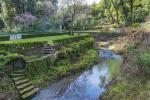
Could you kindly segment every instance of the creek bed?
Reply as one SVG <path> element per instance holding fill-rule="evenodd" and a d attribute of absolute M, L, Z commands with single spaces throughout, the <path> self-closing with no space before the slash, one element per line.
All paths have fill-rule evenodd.
<path fill-rule="evenodd" d="M 112 79 L 114 77 L 119 74 L 120 74 L 120 67 L 123 61 L 122 57 L 112 52 L 105 49 L 101 49 L 103 50 L 99 50 L 99 56 L 105 59 L 102 61 L 100 61 L 100 63 L 95 65 L 90 69 L 85 71 L 78 75 L 68 77 L 50 85 L 49 87 L 41 89 L 39 92 L 32 100 L 99 100 L 99 95 L 106 91 L 105 85 L 109 83 Z"/>

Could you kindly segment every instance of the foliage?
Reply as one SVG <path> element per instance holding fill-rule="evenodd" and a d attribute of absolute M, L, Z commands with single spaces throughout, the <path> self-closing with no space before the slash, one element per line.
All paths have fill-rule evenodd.
<path fill-rule="evenodd" d="M 77 61 L 78 62 L 72 63 L 67 64 L 69 63 L 67 62 L 70 62 L 69 59 L 63 60 L 58 61 L 56 65 L 57 66 L 51 67 L 50 66 L 49 73 L 48 71 L 50 78 L 50 80 L 56 80 L 61 79 L 65 76 L 71 75 L 79 72 L 83 70 L 84 69 L 90 68 L 93 64 L 97 63 L 98 57 L 97 53 L 96 51 L 91 49 L 92 50 L 89 50 L 85 52 L 84 51 L 84 55 L 80 56 Z"/>
<path fill-rule="evenodd" d="M 0 41 L 8 41 L 10 37 L 8 36 L 0 36 Z"/>
<path fill-rule="evenodd" d="M 99 4 L 93 4 L 92 9 L 92 15 L 97 21 L 97 22 L 102 20 L 106 20 L 105 23 L 110 23 L 114 23 L 119 25 L 120 24 L 132 25 L 133 22 L 137 23 L 139 22 L 143 22 L 146 16 L 148 16 L 149 6 L 148 7 L 149 3 L 147 0 L 125 0 L 127 1 L 123 0 L 101 0 Z M 109 19 L 109 22 L 108 21 Z"/>
<path fill-rule="evenodd" d="M 4 57 L 5 61 L 4 63 L 5 65 L 9 64 L 9 63 L 19 59 L 21 59 L 25 61 L 25 57 L 22 55 L 14 54 L 10 54 Z"/>
<path fill-rule="evenodd" d="M 5 26 L 5 25 L 4 21 L 0 18 L 0 30 L 4 28 Z"/>
<path fill-rule="evenodd" d="M 60 48 L 60 53 L 59 58 L 69 58 L 71 62 L 72 60 L 73 62 L 73 59 L 79 56 L 79 54 L 84 52 L 90 49 L 94 48 L 94 43 L 95 43 L 93 38 L 87 38 L 83 40 L 80 40 L 80 41 L 76 43 L 72 43 L 67 45 L 64 47 Z"/>
<path fill-rule="evenodd" d="M 8 77 L 4 80 L 1 76 L 0 79 L 1 77 L 0 81 L 1 85 L 0 83 L 0 94 L 1 96 L 4 92 L 5 93 L 9 91 L 13 91 L 15 89 L 12 87 L 12 83 L 9 82 Z"/>
<path fill-rule="evenodd" d="M 2 48 L 8 52 L 15 52 L 26 49 L 30 49 L 36 47 L 42 47 L 48 42 L 46 41 L 34 41 L 28 40 L 30 41 L 15 41 L 17 42 L 13 41 L 15 42 L 10 41 L 6 42 L 1 42 L 0 44 L 0 48 Z"/>
<path fill-rule="evenodd" d="M 4 19 L 4 23 L 6 24 L 4 31 L 9 31 L 13 32 L 14 31 L 16 32 L 21 31 L 26 31 L 24 30 L 25 28 L 27 33 L 28 29 L 29 29 L 30 32 L 31 28 L 33 28 L 31 24 L 33 24 L 34 21 L 35 23 L 35 19 L 37 19 L 41 22 L 41 26 L 38 30 L 41 28 L 42 29 L 46 29 L 47 25 L 52 26 L 51 24 L 51 20 L 48 19 L 51 18 L 56 13 L 57 9 L 57 0 L 52 0 L 46 1 L 48 0 L 43 1 L 27 0 L 2 0 L 1 2 L 2 6 L 1 4 L 1 14 L 0 16 Z M 49 30 L 52 27 L 48 27 Z M 35 29 L 31 31 L 34 31 L 38 28 Z M 54 25 L 53 25 L 54 27 L 56 26 Z"/>
<path fill-rule="evenodd" d="M 42 74 L 47 73 L 49 66 L 50 68 L 51 62 L 51 56 L 49 56 L 39 59 L 31 61 L 29 61 L 26 67 L 26 73 L 28 78 L 32 79 L 36 77 L 41 75 Z"/>
<path fill-rule="evenodd" d="M 146 17 L 147 15 L 148 17 L 148 13 L 149 13 L 147 9 L 143 8 L 137 8 L 139 9 L 135 9 L 133 13 L 133 21 L 134 23 L 138 23 L 139 21 L 139 23 L 144 21 Z"/>
<path fill-rule="evenodd" d="M 30 25 L 36 21 L 38 19 L 29 12 L 26 12 L 24 13 L 14 17 L 15 22 L 19 24 Z"/>
<path fill-rule="evenodd" d="M 141 24 L 139 23 L 133 23 L 132 27 L 133 26 L 135 28 L 137 28 L 141 26 Z"/>
<path fill-rule="evenodd" d="M 141 73 L 149 76 L 150 74 L 150 52 L 148 51 L 146 52 L 142 52 L 137 55 L 136 63 L 138 64 L 139 68 L 141 71 Z"/>
<path fill-rule="evenodd" d="M 82 39 L 86 39 L 85 38 L 89 37 L 89 35 L 80 35 L 76 36 L 66 38 L 58 39 L 57 39 L 52 42 L 56 45 L 62 45 L 73 42 L 76 42 Z"/>
<path fill-rule="evenodd" d="M 0 70 L 4 68 L 4 66 L 5 66 L 12 62 L 17 60 L 21 60 L 25 61 L 25 57 L 23 55 L 15 54 L 9 54 L 5 56 L 0 56 Z"/>

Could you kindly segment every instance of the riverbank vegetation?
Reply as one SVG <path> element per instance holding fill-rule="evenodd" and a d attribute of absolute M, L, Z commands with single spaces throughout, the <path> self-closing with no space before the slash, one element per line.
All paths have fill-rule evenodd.
<path fill-rule="evenodd" d="M 36 41 L 33 40 L 29 41 L 25 39 L 26 40 L 14 41 L 9 41 L 1 42 L 0 45 L 2 52 L 1 51 L 0 64 L 1 77 L 2 79 L 6 78 L 6 80 L 3 80 L 1 84 L 0 83 L 1 90 L 1 94 L 6 94 L 0 98 L 4 98 L 8 97 L 7 92 L 12 92 L 10 93 L 14 92 L 10 90 L 15 87 L 15 84 L 12 84 L 11 77 L 8 76 L 10 75 L 15 71 L 19 70 L 23 70 L 24 73 L 27 79 L 29 79 L 35 86 L 40 87 L 46 86 L 50 84 L 50 83 L 61 79 L 68 76 L 73 75 L 76 73 L 78 73 L 83 70 L 87 69 L 91 66 L 98 62 L 98 56 L 94 46 L 95 46 L 95 42 L 94 38 L 93 38 L 88 35 L 76 35 L 74 36 L 66 36 L 59 38 L 55 38 L 55 40 L 53 40 L 53 38 L 46 37 L 44 38 L 49 38 L 50 42 L 42 40 L 37 40 L 39 39 L 38 37 Z M 55 49 L 58 51 L 53 54 L 44 54 L 44 47 L 46 45 L 53 45 L 57 47 Z M 16 95 L 17 94 L 14 94 L 14 99 Z M 19 63 L 15 62 L 19 60 Z M 17 93 L 15 89 L 13 90 Z M 40 37 L 43 38 L 45 37 Z"/>
<path fill-rule="evenodd" d="M 137 34 L 127 36 L 126 39 L 128 37 L 128 45 L 124 46 L 124 53 L 123 51 L 124 62 L 121 68 L 121 75 L 116 78 L 118 82 L 116 83 L 118 84 L 112 84 L 109 88 L 107 93 L 103 96 L 102 95 L 102 99 L 107 100 L 111 100 L 109 99 L 115 100 L 120 98 L 123 100 L 136 100 L 136 99 L 140 100 L 144 100 L 149 98 L 150 89 L 149 80 L 149 55 L 150 57 L 149 48 L 149 33 L 143 32 L 144 33 L 138 32 L 140 33 L 135 33 Z M 124 39 L 122 39 L 123 42 L 127 42 L 127 41 L 124 41 Z"/>
<path fill-rule="evenodd" d="M 118 99 L 129 100 L 144 100 L 149 98 L 150 94 L 149 76 L 150 74 L 150 55 L 149 48 L 150 44 L 149 40 L 150 22 L 150 0 L 101 0 L 97 3 L 89 4 L 84 0 L 1 0 L 0 3 L 0 99 L 11 98 L 16 99 L 19 93 L 12 76 L 21 73 L 22 77 L 13 77 L 18 81 L 15 83 L 22 82 L 20 84 L 27 82 L 31 83 L 37 87 L 47 86 L 52 82 L 74 74 L 86 69 L 97 62 L 98 58 L 98 55 L 96 51 L 96 47 L 102 46 L 123 55 L 124 63 L 121 68 L 121 76 L 115 76 L 116 84 L 112 84 L 107 91 L 106 95 L 102 96 L 102 99 L 107 100 L 114 100 Z M 25 88 L 24 92 L 31 92 Z M 11 95 L 15 98 L 9 96 Z"/>

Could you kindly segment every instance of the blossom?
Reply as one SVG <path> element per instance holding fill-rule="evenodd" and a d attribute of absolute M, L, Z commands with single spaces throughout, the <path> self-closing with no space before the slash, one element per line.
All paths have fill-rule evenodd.
<path fill-rule="evenodd" d="M 37 19 L 38 18 L 34 16 L 29 12 L 25 12 L 25 13 L 18 15 L 14 17 L 15 22 L 19 24 L 30 25 L 36 21 Z"/>

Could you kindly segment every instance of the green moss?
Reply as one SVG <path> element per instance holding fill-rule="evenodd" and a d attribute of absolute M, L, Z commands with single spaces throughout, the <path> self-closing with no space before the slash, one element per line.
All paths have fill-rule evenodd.
<path fill-rule="evenodd" d="M 5 66 L 12 62 L 17 60 L 21 60 L 25 61 L 25 57 L 23 55 L 15 54 L 17 53 L 13 54 L 9 54 L 5 56 L 0 56 L 0 70 L 2 70 L 6 67 Z"/>

